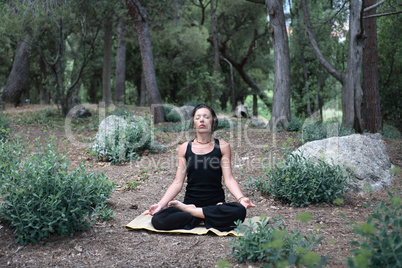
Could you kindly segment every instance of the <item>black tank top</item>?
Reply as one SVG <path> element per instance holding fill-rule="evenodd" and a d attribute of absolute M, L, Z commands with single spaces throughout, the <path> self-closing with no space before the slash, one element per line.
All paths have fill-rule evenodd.
<path fill-rule="evenodd" d="M 185 155 L 187 163 L 187 183 L 186 192 L 184 200 L 184 204 L 193 204 L 198 207 L 214 205 L 220 202 L 225 202 L 225 198 L 224 191 L 222 187 L 222 176 L 221 161 L 222 155 L 218 139 L 214 139 L 215 143 L 214 149 L 210 153 L 199 155 L 192 152 L 191 147 L 192 141 L 189 141 Z"/>

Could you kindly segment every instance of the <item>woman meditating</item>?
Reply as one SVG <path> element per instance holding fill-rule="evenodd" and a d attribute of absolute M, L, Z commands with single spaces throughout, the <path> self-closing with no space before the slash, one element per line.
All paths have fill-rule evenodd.
<path fill-rule="evenodd" d="M 228 231 L 235 228 L 234 222 L 238 220 L 244 221 L 246 214 L 246 209 L 255 206 L 249 199 L 243 195 L 239 185 L 233 177 L 231 166 L 231 153 L 229 144 L 223 140 L 213 139 L 212 135 L 218 123 L 216 113 L 208 106 L 204 104 L 197 105 L 192 114 L 192 125 L 198 135 L 194 140 L 180 144 L 178 152 L 178 166 L 174 180 L 158 203 L 151 206 L 145 214 L 153 215 L 152 223 L 155 228 L 160 230 L 191 229 L 197 226 L 204 220 L 206 228 L 215 228 L 221 231 Z M 226 203 L 221 181 L 223 176 L 227 188 L 238 202 Z M 187 185 L 183 203 L 174 199 L 181 190 L 184 184 L 187 173 Z M 168 208 L 163 209 L 167 204 Z"/>

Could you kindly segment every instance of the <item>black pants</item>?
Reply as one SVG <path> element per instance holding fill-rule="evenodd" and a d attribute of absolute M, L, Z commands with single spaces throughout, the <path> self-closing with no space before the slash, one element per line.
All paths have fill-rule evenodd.
<path fill-rule="evenodd" d="M 246 210 L 244 206 L 236 202 L 232 202 L 230 203 L 224 203 L 220 205 L 215 205 L 204 207 L 202 207 L 205 219 L 195 217 L 186 212 L 184 212 L 177 208 L 173 207 L 167 208 L 160 211 L 153 216 L 152 221 L 153 226 L 157 229 L 162 230 L 187 229 L 187 230 L 192 229 L 200 224 L 201 221 L 204 220 L 206 228 L 215 228 L 221 231 L 229 231 L 235 228 L 234 222 L 239 220 L 243 222 L 246 216 Z"/>

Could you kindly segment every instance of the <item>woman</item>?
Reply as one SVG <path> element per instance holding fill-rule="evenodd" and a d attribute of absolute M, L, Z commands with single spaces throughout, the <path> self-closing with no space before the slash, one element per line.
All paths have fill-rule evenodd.
<path fill-rule="evenodd" d="M 192 114 L 192 125 L 197 134 L 194 140 L 180 144 L 178 152 L 178 166 L 175 179 L 159 202 L 151 206 L 145 214 L 153 215 L 152 223 L 155 228 L 163 230 L 184 229 L 192 229 L 204 221 L 206 228 L 215 228 L 221 231 L 228 231 L 235 228 L 234 222 L 238 220 L 244 221 L 246 214 L 246 209 L 255 206 L 249 199 L 243 195 L 238 183 L 234 179 L 231 168 L 231 153 L 229 144 L 223 140 L 213 139 L 212 135 L 217 125 L 218 121 L 216 114 L 213 109 L 204 104 L 197 105 Z M 226 203 L 221 181 L 223 176 L 227 188 L 238 202 Z M 187 185 L 184 202 L 173 200 L 181 190 L 184 184 L 187 173 Z M 167 204 L 168 208 L 163 209 Z"/>

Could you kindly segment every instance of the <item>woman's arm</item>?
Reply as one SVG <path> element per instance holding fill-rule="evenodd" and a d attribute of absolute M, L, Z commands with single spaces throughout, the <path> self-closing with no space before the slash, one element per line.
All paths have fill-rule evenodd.
<path fill-rule="evenodd" d="M 176 173 L 175 179 L 174 180 L 158 203 L 155 204 L 150 207 L 149 210 L 144 213 L 145 215 L 148 214 L 153 215 L 159 211 L 168 204 L 168 202 L 174 199 L 178 194 L 181 190 L 183 186 L 186 174 L 186 165 L 185 154 L 188 142 L 186 142 L 179 146 L 178 155 L 178 167 Z"/>
<path fill-rule="evenodd" d="M 245 197 L 242 192 L 239 185 L 235 179 L 232 173 L 231 162 L 231 152 L 230 145 L 226 142 L 222 140 L 220 140 L 220 144 L 222 155 L 221 164 L 224 181 L 226 186 L 230 192 L 240 204 L 241 203 L 245 208 L 254 207 L 256 206 L 251 202 L 249 198 Z"/>

